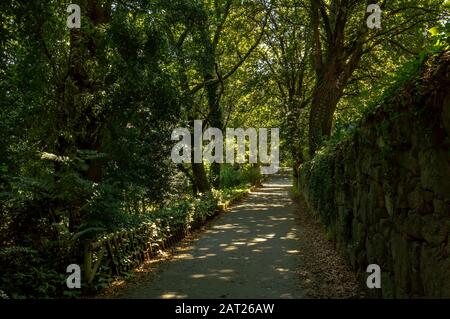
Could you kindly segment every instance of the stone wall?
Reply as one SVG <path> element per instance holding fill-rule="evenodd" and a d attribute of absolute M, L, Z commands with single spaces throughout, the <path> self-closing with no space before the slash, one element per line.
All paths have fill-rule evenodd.
<path fill-rule="evenodd" d="M 400 88 L 363 119 L 352 136 L 323 152 L 302 167 L 299 182 L 299 188 L 312 211 L 318 214 L 327 227 L 329 236 L 344 253 L 353 267 L 365 281 L 368 264 L 379 264 L 382 270 L 382 289 L 372 290 L 371 294 L 386 298 L 414 298 L 419 297 L 450 298 L 450 128 L 450 55 L 447 51 L 438 57 L 429 58 L 422 67 L 421 75 Z"/>

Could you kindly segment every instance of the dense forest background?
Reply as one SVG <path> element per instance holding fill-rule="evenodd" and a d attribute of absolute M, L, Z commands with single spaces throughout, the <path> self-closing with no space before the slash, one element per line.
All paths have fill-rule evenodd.
<path fill-rule="evenodd" d="M 448 49 L 449 23 L 449 2 L 441 0 L 390 1 L 318 0 L 77 0 L 81 10 L 81 29 L 70 29 L 66 26 L 68 1 L 27 1 L 3 0 L 0 6 L 0 289 L 13 298 L 63 296 L 67 266 L 82 259 L 78 243 L 124 229 L 131 229 L 156 218 L 185 222 L 187 212 L 194 209 L 196 215 L 207 216 L 216 204 L 237 190 L 259 183 L 261 176 L 258 164 L 176 163 L 171 161 L 172 131 L 179 126 L 193 129 L 193 120 L 202 120 L 205 128 L 281 128 L 281 165 L 293 168 L 295 179 L 301 164 L 311 159 L 325 145 L 338 142 L 351 133 L 362 116 L 395 88 L 415 74 L 426 57 Z M 380 28 L 369 29 L 367 6 L 377 2 L 382 11 Z M 107 278 L 96 285 L 101 288 L 109 282 Z"/>

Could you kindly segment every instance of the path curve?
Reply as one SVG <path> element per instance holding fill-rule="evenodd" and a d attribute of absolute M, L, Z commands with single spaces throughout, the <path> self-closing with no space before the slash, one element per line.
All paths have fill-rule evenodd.
<path fill-rule="evenodd" d="M 304 298 L 305 294 L 300 287 L 299 276 L 295 274 L 300 264 L 299 250 L 301 246 L 299 239 L 300 228 L 298 222 L 295 203 L 291 200 L 288 193 L 292 183 L 288 176 L 273 176 L 260 188 L 253 192 L 228 212 L 223 214 L 208 227 L 192 244 L 188 249 L 177 253 L 172 261 L 158 265 L 157 274 L 151 279 L 126 290 L 120 297 L 125 298 L 282 298 Z"/>

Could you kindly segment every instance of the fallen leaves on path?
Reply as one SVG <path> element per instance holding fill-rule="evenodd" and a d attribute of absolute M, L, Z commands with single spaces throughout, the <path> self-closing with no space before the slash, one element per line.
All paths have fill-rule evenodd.
<path fill-rule="evenodd" d="M 298 204 L 298 216 L 299 222 L 302 227 L 302 232 L 299 238 L 303 246 L 300 253 L 302 257 L 302 264 L 298 272 L 302 286 L 305 291 L 308 298 L 316 299 L 319 298 L 348 299 L 363 298 L 364 294 L 363 290 L 350 266 L 335 248 L 332 242 L 326 239 L 326 235 L 323 225 L 309 212 L 304 203 L 300 200 L 295 200 Z"/>

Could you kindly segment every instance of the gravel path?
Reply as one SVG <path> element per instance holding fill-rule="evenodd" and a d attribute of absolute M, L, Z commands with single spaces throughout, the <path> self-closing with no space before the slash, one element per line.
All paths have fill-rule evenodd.
<path fill-rule="evenodd" d="M 269 298 L 354 297 L 354 285 L 347 289 L 339 287 L 342 294 L 333 295 L 332 279 L 318 275 L 316 270 L 307 268 L 314 267 L 321 272 L 325 271 L 329 260 L 316 260 L 314 250 L 318 248 L 305 235 L 311 233 L 315 236 L 324 237 L 312 225 L 305 229 L 304 215 L 299 214 L 299 205 L 291 200 L 288 193 L 291 186 L 291 178 L 284 176 L 274 176 L 227 213 L 223 214 L 214 221 L 193 241 L 179 246 L 171 260 L 160 263 L 153 269 L 151 278 L 141 277 L 138 282 L 121 290 L 114 298 Z M 339 279 L 356 283 L 338 256 L 332 256 L 334 264 L 338 264 L 347 277 Z M 325 246 L 325 259 L 334 253 L 333 249 Z M 316 281 L 311 286 L 311 280 Z"/>

